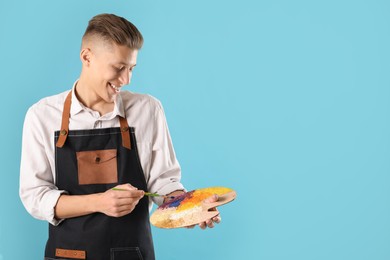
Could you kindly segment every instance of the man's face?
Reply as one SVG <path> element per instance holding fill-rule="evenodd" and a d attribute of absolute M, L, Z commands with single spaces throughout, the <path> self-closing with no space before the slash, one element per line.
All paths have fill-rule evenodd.
<path fill-rule="evenodd" d="M 132 72 L 136 64 L 138 50 L 134 50 L 127 47 L 114 44 L 110 46 L 102 46 L 91 50 L 92 53 L 88 70 L 88 77 L 90 84 L 91 95 L 96 95 L 97 99 L 102 99 L 108 103 L 112 103 L 119 92 L 121 87 L 130 83 L 132 75 Z"/>

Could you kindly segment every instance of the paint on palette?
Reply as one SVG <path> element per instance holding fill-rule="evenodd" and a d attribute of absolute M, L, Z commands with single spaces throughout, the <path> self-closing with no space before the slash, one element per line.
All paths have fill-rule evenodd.
<path fill-rule="evenodd" d="M 210 187 L 208 188 L 199 189 L 187 192 L 163 204 L 151 215 L 150 220 L 151 224 L 157 227 L 164 228 L 175 228 L 194 225 L 211 218 L 219 214 L 218 211 L 210 210 L 213 207 L 223 205 L 235 199 L 236 195 L 234 190 L 224 187 Z M 208 203 L 203 203 L 204 200 L 214 195 L 215 194 L 219 196 L 219 200 L 209 205 Z"/>
<path fill-rule="evenodd" d="M 183 194 L 174 198 L 174 199 L 163 204 L 157 209 L 161 210 L 171 208 L 176 208 L 176 212 L 178 212 L 195 207 L 201 205 L 202 201 L 203 201 L 209 197 L 213 196 L 214 194 L 221 195 L 225 194 L 231 191 L 232 191 L 232 189 L 224 187 L 212 187 L 208 188 L 205 188 L 191 191 Z"/>

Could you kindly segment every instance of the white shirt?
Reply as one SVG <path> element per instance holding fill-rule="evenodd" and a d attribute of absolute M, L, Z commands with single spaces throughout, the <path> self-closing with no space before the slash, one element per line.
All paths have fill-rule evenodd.
<path fill-rule="evenodd" d="M 134 127 L 139 155 L 147 186 L 148 191 L 163 194 L 167 194 L 175 190 L 185 189 L 180 182 L 181 170 L 175 154 L 162 106 L 158 100 L 148 95 L 134 93 L 127 91 L 122 91 L 117 95 L 113 112 L 101 116 L 96 112 L 82 105 L 78 100 L 74 92 L 75 84 L 72 93 L 72 101 L 69 126 L 70 130 L 119 127 L 118 115 L 122 116 L 126 115 L 129 126 Z M 60 129 L 64 102 L 69 90 L 60 94 L 45 98 L 30 107 L 26 114 L 23 131 L 20 177 L 20 197 L 27 211 L 35 218 L 45 220 L 54 225 L 58 225 L 61 220 L 57 220 L 54 216 L 54 208 L 61 194 L 67 191 L 59 190 L 55 185 L 55 155 L 54 132 Z M 162 204 L 162 198 L 153 198 L 154 203 Z M 149 200 L 150 210 L 153 202 Z"/>

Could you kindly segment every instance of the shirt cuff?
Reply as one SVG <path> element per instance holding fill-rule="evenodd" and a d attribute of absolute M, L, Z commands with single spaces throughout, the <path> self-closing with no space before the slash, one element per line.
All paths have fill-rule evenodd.
<path fill-rule="evenodd" d="M 51 190 L 45 194 L 44 200 L 45 201 L 41 204 L 44 205 L 43 212 L 43 214 L 48 222 L 53 225 L 56 226 L 61 223 L 64 219 L 56 219 L 55 216 L 55 212 L 54 210 L 59 198 L 62 194 L 66 194 L 68 193 L 64 190 Z"/>
<path fill-rule="evenodd" d="M 165 195 L 177 190 L 182 190 L 186 191 L 183 185 L 179 182 L 172 182 L 174 183 L 170 183 L 159 189 L 156 193 L 160 194 L 161 195 Z M 163 205 L 164 198 L 162 197 L 154 197 L 153 199 L 154 203 L 156 203 L 159 207 L 162 203 Z"/>

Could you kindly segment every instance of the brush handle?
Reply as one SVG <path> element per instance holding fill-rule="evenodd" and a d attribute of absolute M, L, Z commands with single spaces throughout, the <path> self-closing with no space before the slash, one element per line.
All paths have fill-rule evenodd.
<path fill-rule="evenodd" d="M 156 197 L 160 197 L 172 199 L 176 197 L 174 196 L 160 195 L 156 193 L 153 193 L 145 192 L 145 196 Z"/>
<path fill-rule="evenodd" d="M 160 195 L 156 193 L 145 192 L 144 194 L 145 196 L 156 197 L 161 197 L 168 198 L 172 199 L 176 197 L 172 196 Z M 112 190 L 121 191 L 127 191 L 126 189 L 112 188 Z"/>
<path fill-rule="evenodd" d="M 145 196 L 157 197 L 161 197 L 159 196 L 164 197 L 164 195 L 160 195 L 156 193 L 145 192 Z"/>

